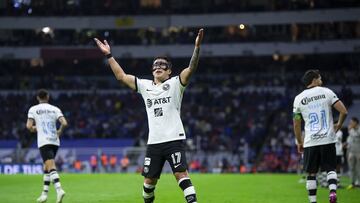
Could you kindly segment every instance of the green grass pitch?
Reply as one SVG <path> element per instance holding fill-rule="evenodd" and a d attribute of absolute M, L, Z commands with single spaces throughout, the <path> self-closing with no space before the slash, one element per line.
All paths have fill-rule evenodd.
<path fill-rule="evenodd" d="M 303 203 L 308 202 L 306 189 L 304 183 L 298 183 L 299 175 L 273 174 L 249 174 L 245 175 L 223 174 L 191 174 L 192 181 L 196 188 L 199 203 L 279 203 L 283 202 L 290 203 Z M 141 175 L 137 174 L 60 174 L 60 179 L 63 187 L 66 193 L 63 203 L 142 203 L 142 185 L 143 179 Z M 42 176 L 38 175 L 0 175 L 0 203 L 30 203 L 35 201 L 42 189 Z M 160 179 L 156 188 L 156 203 L 184 203 L 183 193 L 177 184 L 174 178 L 171 174 L 163 174 Z M 344 203 L 355 203 L 360 202 L 360 189 L 347 190 L 339 188 L 338 192 L 339 202 Z M 323 203 L 328 202 L 328 190 L 322 188 L 318 190 L 318 202 Z M 55 202 L 55 193 L 52 184 L 47 202 Z M 347 185 L 350 181 L 346 178 L 343 178 L 343 184 Z"/>

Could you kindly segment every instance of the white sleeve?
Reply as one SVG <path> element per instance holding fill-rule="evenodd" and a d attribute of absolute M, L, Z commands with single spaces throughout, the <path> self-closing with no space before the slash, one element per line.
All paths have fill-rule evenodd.
<path fill-rule="evenodd" d="M 144 92 L 145 87 L 144 80 L 142 79 L 140 79 L 136 77 L 135 78 L 136 92 L 140 93 L 141 95 L 143 91 Z"/>
<path fill-rule="evenodd" d="M 355 137 L 360 135 L 360 131 L 358 130 L 356 130 L 353 128 L 348 131 L 349 136 L 347 137 Z"/>
<path fill-rule="evenodd" d="M 300 114 L 301 113 L 299 104 L 298 97 L 295 97 L 293 105 L 293 114 Z"/>
<path fill-rule="evenodd" d="M 35 119 L 35 113 L 33 108 L 30 108 L 28 112 L 28 118 Z"/>
<path fill-rule="evenodd" d="M 338 100 L 339 102 L 339 98 L 337 96 L 332 90 L 328 89 L 327 93 L 327 97 L 329 101 L 330 105 L 334 105 Z"/>
<path fill-rule="evenodd" d="M 55 111 L 57 119 L 59 119 L 59 118 L 64 116 L 60 109 L 58 108 L 56 108 Z"/>
<path fill-rule="evenodd" d="M 349 131 L 349 135 L 346 140 L 347 144 L 351 145 L 352 141 L 351 131 L 350 133 L 350 131 L 354 129 L 350 129 Z"/>
<path fill-rule="evenodd" d="M 176 76 L 175 78 L 177 87 L 179 88 L 181 93 L 183 93 L 186 87 L 186 86 L 182 84 L 180 77 L 181 76 Z"/>
<path fill-rule="evenodd" d="M 336 134 L 338 138 L 338 139 L 341 143 L 342 141 L 343 134 L 341 130 L 339 130 Z"/>

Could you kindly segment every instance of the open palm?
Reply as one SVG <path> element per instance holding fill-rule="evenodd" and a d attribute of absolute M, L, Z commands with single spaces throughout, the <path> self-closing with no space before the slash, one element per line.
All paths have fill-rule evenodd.
<path fill-rule="evenodd" d="M 105 39 L 103 44 L 100 40 L 99 40 L 96 38 L 94 38 L 94 40 L 96 43 L 98 47 L 102 52 L 102 53 L 106 55 L 111 53 L 109 44 L 108 43 Z"/>

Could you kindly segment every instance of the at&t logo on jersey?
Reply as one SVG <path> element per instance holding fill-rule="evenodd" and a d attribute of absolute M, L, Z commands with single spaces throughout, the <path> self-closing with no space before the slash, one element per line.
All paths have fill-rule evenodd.
<path fill-rule="evenodd" d="M 147 99 L 146 102 L 147 107 L 149 108 L 156 105 L 170 103 L 171 96 L 170 98 L 170 96 L 168 97 L 159 98 L 153 99 Z"/>

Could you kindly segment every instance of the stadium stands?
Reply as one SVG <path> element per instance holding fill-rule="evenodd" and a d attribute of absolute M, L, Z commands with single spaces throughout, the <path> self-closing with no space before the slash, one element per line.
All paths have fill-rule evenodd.
<path fill-rule="evenodd" d="M 189 64 L 190 53 L 187 48 L 192 42 L 195 29 L 204 21 L 206 35 L 198 70 L 185 93 L 182 108 L 182 116 L 188 137 L 189 161 L 195 167 L 191 169 L 200 172 L 237 172 L 241 171 L 280 172 L 296 172 L 298 164 L 298 156 L 295 148 L 292 130 L 291 107 L 294 96 L 303 88 L 300 79 L 305 69 L 316 68 L 321 70 L 325 84 L 332 87 L 348 107 L 360 96 L 360 58 L 359 51 L 360 41 L 359 2 L 355 0 L 339 1 L 309 1 L 305 0 L 291 1 L 239 1 L 235 0 L 197 1 L 126 0 L 122 1 L 45 1 L 39 0 L 25 1 L 9 0 L 0 6 L 0 98 L 0 143 L 0 161 L 4 162 L 13 148 L 24 149 L 23 160 L 29 162 L 29 157 L 38 156 L 35 151 L 26 151 L 33 146 L 35 136 L 28 133 L 25 128 L 28 107 L 36 103 L 34 93 L 39 88 L 50 89 L 52 103 L 61 107 L 70 124 L 63 137 L 65 143 L 83 139 L 91 145 L 101 143 L 90 139 L 131 140 L 115 151 L 112 146 L 86 146 L 92 149 L 75 149 L 79 146 L 65 146 L 61 154 L 71 171 L 75 160 L 84 162 L 88 172 L 90 156 L 105 151 L 108 155 L 115 153 L 120 159 L 125 153 L 123 147 L 143 147 L 147 139 L 147 123 L 142 98 L 116 81 L 101 54 L 95 48 L 93 37 L 106 38 L 113 45 L 114 55 L 127 72 L 140 77 L 150 78 L 150 69 L 153 57 L 166 53 L 172 57 L 174 75 Z M 64 25 L 58 23 L 64 16 L 72 16 L 76 21 Z M 130 170 L 135 171 L 142 161 L 134 160 L 130 163 L 136 165 Z M 253 21 L 232 23 L 234 19 L 253 19 Z M 337 12 L 350 15 L 333 16 L 329 15 Z M 224 20 L 211 22 L 214 16 Z M 47 26 L 37 22 L 49 22 L 53 24 Z M 27 23 L 30 16 L 37 19 Z M 150 18 L 156 26 L 148 25 Z M 282 15 L 290 16 L 283 22 Z M 297 14 L 309 18 L 296 18 Z M 184 14 L 192 14 L 190 20 Z"/>

